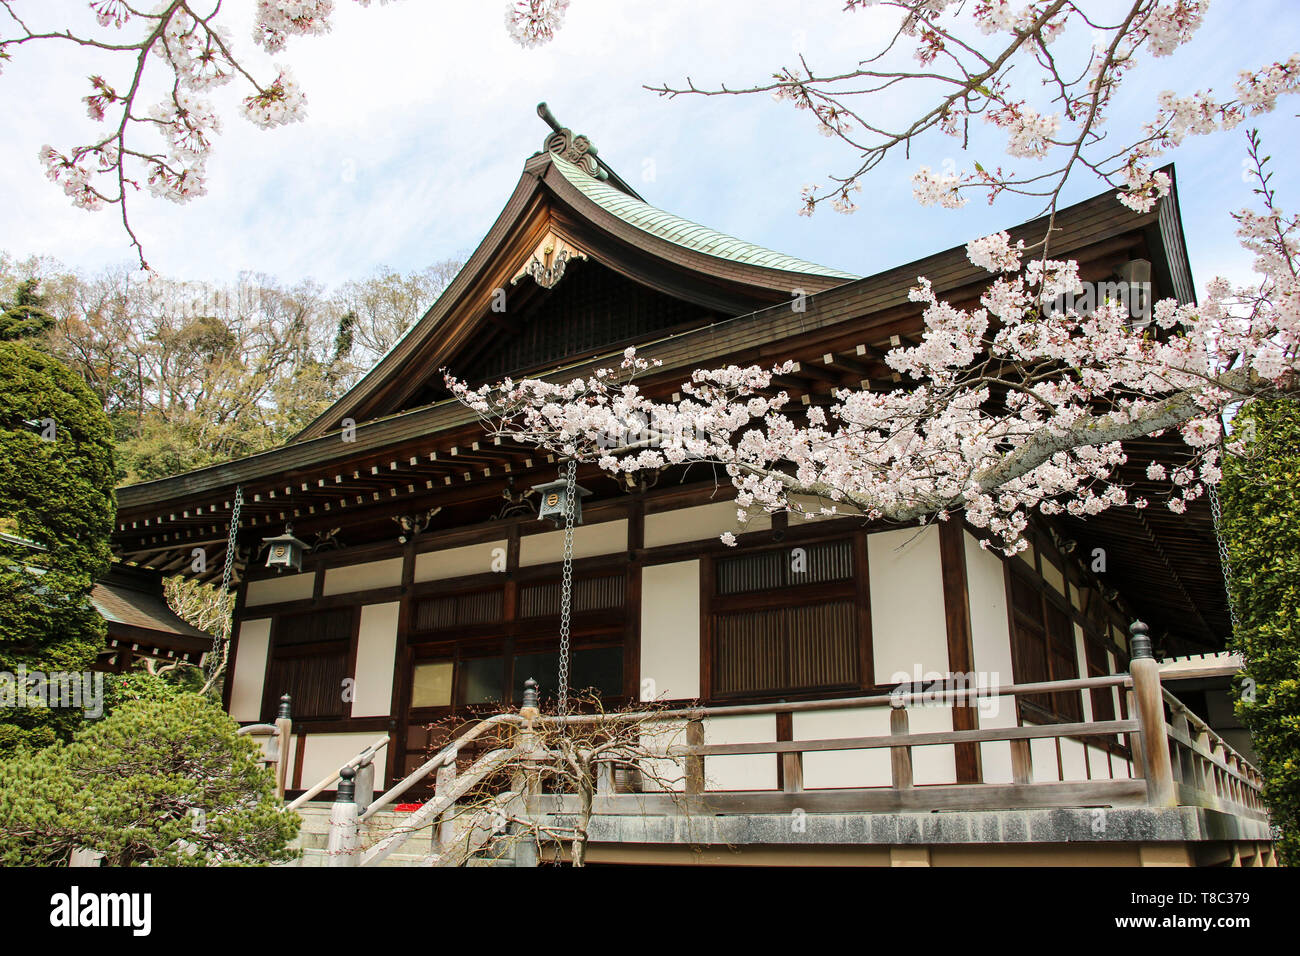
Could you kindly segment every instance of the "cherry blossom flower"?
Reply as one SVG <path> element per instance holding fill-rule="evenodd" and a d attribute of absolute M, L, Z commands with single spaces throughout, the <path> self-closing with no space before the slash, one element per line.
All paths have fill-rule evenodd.
<path fill-rule="evenodd" d="M 519 45 L 526 48 L 535 47 L 551 41 L 562 24 L 570 0 L 518 0 L 506 6 L 505 21 L 508 34 Z"/>

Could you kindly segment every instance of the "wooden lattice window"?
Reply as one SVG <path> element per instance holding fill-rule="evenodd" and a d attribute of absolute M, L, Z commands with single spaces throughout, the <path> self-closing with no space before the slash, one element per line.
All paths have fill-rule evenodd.
<path fill-rule="evenodd" d="M 714 698 L 808 694 L 860 688 L 864 679 L 852 540 L 843 540 L 760 551 L 717 560 L 714 567 L 715 587 L 712 602 L 711 692 Z"/>
<path fill-rule="evenodd" d="M 572 609 L 574 613 L 624 608 L 624 575 L 574 579 L 572 591 Z M 521 586 L 519 600 L 519 618 L 524 619 L 561 615 L 561 582 L 556 580 Z"/>
<path fill-rule="evenodd" d="M 1017 683 L 1034 683 L 1078 679 L 1078 673 L 1073 624 L 1069 613 L 1049 594 L 1045 585 L 1032 579 L 1018 565 L 1009 565 L 1014 676 Z M 1037 716 L 1072 722 L 1082 720 L 1081 698 L 1078 690 L 1020 697 L 1022 705 Z"/>
<path fill-rule="evenodd" d="M 422 600 L 416 604 L 412 626 L 415 631 L 440 630 L 495 623 L 501 621 L 503 616 L 503 592 L 499 589 L 436 596 Z"/>
<path fill-rule="evenodd" d="M 292 713 L 295 720 L 317 720 L 340 719 L 345 716 L 343 693 L 353 626 L 353 608 L 341 608 L 280 617 L 275 623 L 273 646 L 267 678 L 263 718 L 271 719 L 280 695 L 290 693 Z"/>

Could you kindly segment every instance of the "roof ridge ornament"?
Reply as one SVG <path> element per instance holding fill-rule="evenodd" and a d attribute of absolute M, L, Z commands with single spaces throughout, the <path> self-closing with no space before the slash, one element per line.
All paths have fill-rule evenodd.
<path fill-rule="evenodd" d="M 598 159 L 598 149 L 585 134 L 574 134 L 571 129 L 561 126 L 546 104 L 542 101 L 537 107 L 538 114 L 554 131 L 544 139 L 543 152 L 557 155 L 581 169 L 593 178 L 603 181 L 609 179 L 609 174 L 601 165 Z"/>

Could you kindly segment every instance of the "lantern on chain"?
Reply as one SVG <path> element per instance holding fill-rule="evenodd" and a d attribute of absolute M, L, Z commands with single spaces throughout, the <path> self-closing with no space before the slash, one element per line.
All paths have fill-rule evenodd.
<path fill-rule="evenodd" d="M 540 495 L 538 518 L 551 520 L 558 527 L 563 527 L 565 520 L 568 496 L 573 495 L 573 521 L 575 525 L 582 523 L 582 499 L 591 494 L 589 490 L 560 478 L 559 480 L 534 486 L 531 489 Z"/>
<path fill-rule="evenodd" d="M 301 571 L 302 558 L 308 546 L 292 534 L 292 524 L 286 524 L 285 533 L 279 536 L 263 539 L 262 545 L 267 549 L 266 567 L 282 571 L 286 570 Z"/>

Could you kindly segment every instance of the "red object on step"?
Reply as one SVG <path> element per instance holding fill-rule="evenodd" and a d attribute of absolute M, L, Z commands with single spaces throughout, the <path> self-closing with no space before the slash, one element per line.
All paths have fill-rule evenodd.
<path fill-rule="evenodd" d="M 423 805 L 418 803 L 403 803 L 397 804 L 393 808 L 395 812 L 413 812 L 419 809 Z"/>

